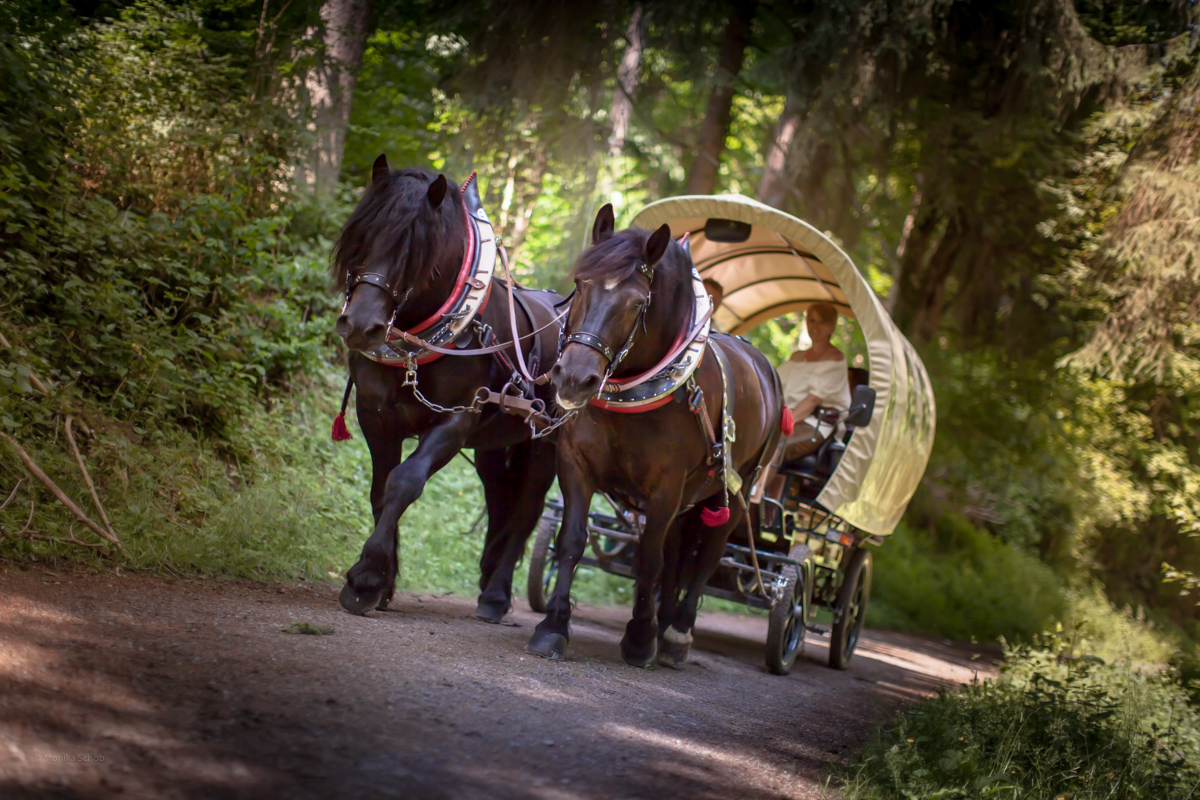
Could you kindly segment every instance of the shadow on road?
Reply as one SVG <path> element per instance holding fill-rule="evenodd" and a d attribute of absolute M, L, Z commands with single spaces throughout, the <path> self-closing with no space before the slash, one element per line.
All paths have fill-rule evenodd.
<path fill-rule="evenodd" d="M 153 578 L 11 570 L 0 573 L 0 798 L 182 798 L 343 797 L 726 798 L 818 797 L 828 763 L 855 746 L 902 702 L 972 677 L 971 651 L 892 634 L 868 633 L 849 672 L 828 670 L 820 639 L 811 640 L 807 657 L 788 678 L 766 675 L 761 666 L 765 620 L 730 614 L 703 614 L 692 661 L 682 670 L 633 670 L 620 663 L 617 645 L 627 609 L 580 608 L 566 661 L 551 664 L 521 651 L 537 618 L 526 610 L 513 613 L 513 625 L 490 626 L 468 619 L 472 604 L 459 598 L 404 595 L 394 611 L 358 618 L 339 612 L 334 587 L 271 587 L 211 581 L 168 582 Z M 294 636 L 280 630 L 299 619 L 335 628 L 333 636 Z"/>

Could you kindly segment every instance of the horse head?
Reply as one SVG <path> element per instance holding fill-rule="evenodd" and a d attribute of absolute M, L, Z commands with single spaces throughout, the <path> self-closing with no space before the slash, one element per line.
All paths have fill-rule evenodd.
<path fill-rule="evenodd" d="M 467 244 L 466 212 L 457 192 L 450 192 L 446 176 L 415 168 L 391 170 L 384 155 L 380 155 L 373 165 L 371 183 L 344 226 L 334 250 L 332 269 L 334 280 L 345 287 L 346 302 L 334 328 L 351 350 L 367 350 L 384 342 L 390 325 L 398 324 L 397 315 L 419 319 L 435 310 L 452 283 Z"/>
<path fill-rule="evenodd" d="M 550 374 L 557 391 L 557 403 L 565 409 L 579 409 L 603 390 L 606 380 L 621 368 L 635 370 L 645 359 L 639 351 L 663 350 L 661 342 L 676 334 L 680 314 L 686 315 L 692 309 L 678 289 L 687 286 L 671 268 L 688 262 L 686 254 L 673 240 L 667 224 L 652 233 L 634 228 L 615 233 L 613 207 L 607 203 L 600 211 L 593 227 L 592 244 L 580 257 L 574 272 L 575 295 L 564 333 L 566 344 Z"/>

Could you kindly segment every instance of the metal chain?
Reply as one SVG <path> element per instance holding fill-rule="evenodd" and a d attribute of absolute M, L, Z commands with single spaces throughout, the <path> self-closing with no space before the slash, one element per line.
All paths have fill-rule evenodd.
<path fill-rule="evenodd" d="M 463 413 L 482 413 L 478 407 L 478 400 L 474 400 L 471 405 L 461 405 L 446 407 L 429 400 L 419 391 L 415 361 L 410 358 L 405 364 L 406 373 L 402 386 L 411 386 L 416 399 L 431 410 L 440 413 L 458 414 Z"/>
<path fill-rule="evenodd" d="M 531 417 L 529 422 L 532 432 L 532 439 L 538 439 L 543 438 L 565 423 L 577 413 L 575 410 L 568 411 L 545 428 L 540 431 L 537 430 Z"/>

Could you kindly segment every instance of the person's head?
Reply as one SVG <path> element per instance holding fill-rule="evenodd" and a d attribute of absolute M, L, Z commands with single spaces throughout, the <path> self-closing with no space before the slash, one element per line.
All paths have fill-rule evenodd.
<path fill-rule="evenodd" d="M 714 279 L 710 278 L 703 279 L 703 285 L 707 290 L 712 299 L 714 312 L 719 308 L 722 302 L 724 293 L 723 286 Z"/>
<path fill-rule="evenodd" d="M 836 328 L 838 316 L 836 308 L 832 305 L 827 303 L 814 303 L 806 309 L 805 322 L 809 337 L 814 342 L 828 342 Z"/>

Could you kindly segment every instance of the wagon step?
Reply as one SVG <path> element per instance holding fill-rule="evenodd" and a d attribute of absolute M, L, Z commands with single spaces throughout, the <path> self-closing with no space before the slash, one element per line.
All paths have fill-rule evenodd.
<path fill-rule="evenodd" d="M 828 628 L 815 624 L 810 623 L 805 626 L 807 630 L 818 635 L 823 636 L 829 632 Z"/>

